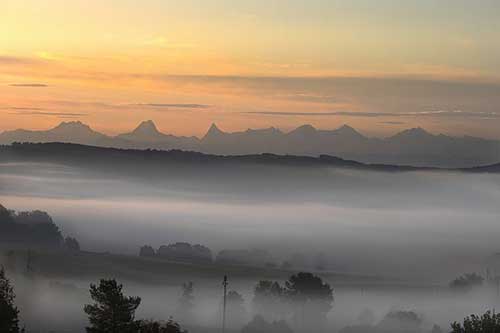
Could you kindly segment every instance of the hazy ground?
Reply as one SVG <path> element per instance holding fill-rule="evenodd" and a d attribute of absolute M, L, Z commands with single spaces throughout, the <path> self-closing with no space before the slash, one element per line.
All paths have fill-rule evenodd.
<path fill-rule="evenodd" d="M 0 203 L 9 208 L 19 210 L 41 209 L 51 214 L 64 233 L 77 237 L 85 250 L 130 254 L 136 254 L 140 245 L 150 244 L 155 247 L 177 241 L 205 244 L 215 253 L 223 248 L 262 248 L 270 251 L 278 263 L 296 252 L 312 257 L 323 252 L 329 260 L 329 270 L 344 273 L 389 277 L 420 288 L 370 288 L 341 286 L 337 288 L 335 307 L 329 318 L 332 330 L 354 323 L 365 308 L 370 308 L 378 318 L 392 309 L 414 310 L 424 315 L 428 321 L 446 326 L 449 321 L 458 320 L 465 315 L 498 305 L 494 291 L 481 290 L 471 295 L 451 295 L 442 287 L 459 274 L 475 271 L 484 275 L 486 268 L 495 269 L 494 254 L 499 251 L 500 175 L 433 172 L 385 173 L 339 169 L 288 169 L 264 168 L 250 174 L 233 174 L 179 179 L 168 177 L 112 177 L 108 174 L 46 164 L 1 164 L 0 169 Z M 48 281 L 41 281 L 35 286 L 37 298 L 32 304 L 34 319 L 47 309 L 46 304 L 64 309 L 75 322 L 84 321 L 81 308 L 86 299 L 86 291 L 90 277 L 80 281 L 70 281 L 75 285 L 74 298 L 68 297 Z M 168 317 L 181 290 L 174 286 L 148 286 L 131 282 L 130 292 L 143 296 L 142 317 Z M 217 326 L 217 312 L 212 305 L 218 302 L 221 282 L 207 279 L 197 291 L 198 302 L 197 321 L 201 324 Z M 245 296 L 248 306 L 251 300 L 250 292 L 255 281 L 240 281 L 237 287 Z M 196 280 L 195 274 L 185 278 Z"/>

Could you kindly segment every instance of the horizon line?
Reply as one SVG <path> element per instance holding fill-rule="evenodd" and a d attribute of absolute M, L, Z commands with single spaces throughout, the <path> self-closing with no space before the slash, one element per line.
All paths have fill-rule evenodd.
<path fill-rule="evenodd" d="M 353 130 L 365 138 L 370 139 L 384 139 L 391 138 L 405 132 L 413 130 L 420 130 L 432 136 L 447 136 L 451 138 L 462 138 L 466 137 L 475 138 L 488 141 L 500 141 L 500 140 L 467 135 L 463 134 L 459 136 L 450 135 L 442 133 L 433 133 L 420 126 L 406 128 L 396 132 L 394 134 L 387 136 L 366 136 L 360 131 L 346 123 L 345 123 L 338 127 L 331 129 L 326 129 L 318 128 L 308 123 L 305 123 L 294 128 L 288 131 L 282 131 L 279 127 L 275 126 L 260 128 L 249 128 L 242 130 L 230 132 L 226 132 L 219 127 L 216 122 L 212 122 L 206 131 L 205 134 L 200 137 L 196 135 L 186 136 L 188 135 L 176 135 L 163 132 L 157 128 L 155 120 L 150 119 L 142 121 L 135 127 L 128 131 L 114 135 L 110 135 L 93 129 L 91 125 L 80 120 L 62 121 L 56 125 L 47 129 L 33 130 L 34 129 L 19 128 L 11 130 L 5 130 L 0 132 L 0 135 L 11 132 L 19 131 L 42 132 L 47 132 L 65 124 L 79 124 L 87 127 L 93 131 L 111 138 L 116 138 L 122 135 L 131 133 L 145 123 L 152 122 L 155 126 L 157 132 L 163 135 L 171 135 L 177 137 L 194 137 L 201 141 L 208 134 L 214 126 L 221 133 L 230 135 L 244 133 L 248 131 L 254 131 L 274 129 L 285 135 L 289 134 L 303 127 L 308 127 L 313 129 L 318 132 L 331 132 L 340 130 L 347 127 Z M 286 111 L 284 114 L 288 114 Z"/>

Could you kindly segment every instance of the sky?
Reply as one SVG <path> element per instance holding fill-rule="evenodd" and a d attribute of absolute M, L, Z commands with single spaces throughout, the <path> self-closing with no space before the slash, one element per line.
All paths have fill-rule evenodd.
<path fill-rule="evenodd" d="M 493 0 L 470 1 L 466 0 L 378 0 L 308 0 L 186 0 L 182 1 L 160 0 L 3 0 L 0 13 L 0 131 L 18 128 L 46 129 L 68 120 L 79 120 L 102 132 L 113 134 L 131 130 L 142 120 L 152 119 L 162 131 L 179 135 L 202 135 L 214 121 L 224 130 L 233 131 L 274 126 L 286 130 L 308 123 L 320 128 L 333 128 L 348 124 L 369 135 L 386 136 L 406 128 L 421 126 L 435 133 L 479 136 L 500 139 L 500 42 L 500 2 Z"/>

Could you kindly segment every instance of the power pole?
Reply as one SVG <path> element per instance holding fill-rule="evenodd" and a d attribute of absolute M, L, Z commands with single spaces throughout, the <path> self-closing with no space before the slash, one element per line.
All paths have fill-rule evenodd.
<path fill-rule="evenodd" d="M 226 304 L 227 292 L 228 280 L 227 275 L 225 275 L 223 281 L 223 287 L 224 291 L 223 300 L 223 309 L 222 328 L 222 333 L 225 333 L 226 323 Z"/>

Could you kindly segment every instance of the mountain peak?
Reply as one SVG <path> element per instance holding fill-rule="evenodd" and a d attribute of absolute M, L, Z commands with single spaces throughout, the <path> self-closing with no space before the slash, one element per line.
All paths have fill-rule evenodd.
<path fill-rule="evenodd" d="M 413 128 L 405 130 L 402 132 L 400 133 L 404 133 L 414 135 L 429 135 L 431 134 L 424 129 L 420 127 L 415 127 L 417 128 Z"/>
<path fill-rule="evenodd" d="M 216 124 L 217 123 L 212 123 L 208 131 L 209 132 L 222 132 L 218 127 Z"/>
<path fill-rule="evenodd" d="M 336 132 L 341 133 L 349 134 L 362 135 L 352 127 L 346 124 L 342 125 L 344 126 L 339 127 L 336 131 Z"/>
<path fill-rule="evenodd" d="M 415 127 L 417 128 L 412 128 L 404 130 L 400 132 L 393 136 L 393 138 L 405 138 L 414 139 L 431 137 L 435 136 L 428 132 L 424 129 L 420 127 Z"/>
<path fill-rule="evenodd" d="M 215 123 L 212 123 L 209 129 L 205 135 L 203 139 L 209 139 L 213 138 L 218 137 L 221 135 L 226 134 L 222 131 L 221 131 Z"/>
<path fill-rule="evenodd" d="M 79 130 L 92 131 L 90 127 L 80 121 L 70 121 L 68 122 L 62 122 L 58 125 L 51 130 L 54 130 Z"/>
<path fill-rule="evenodd" d="M 292 133 L 309 134 L 314 133 L 317 131 L 316 128 L 309 124 L 305 124 L 305 125 L 300 126 L 296 128 L 296 129 L 292 131 Z"/>
<path fill-rule="evenodd" d="M 87 127 L 87 125 L 86 125 L 80 121 L 70 121 L 66 122 L 64 121 L 60 123 L 55 127 L 73 127 L 78 126 L 83 127 Z"/>
<path fill-rule="evenodd" d="M 146 121 L 142 121 L 139 125 L 133 132 L 134 133 L 159 133 L 159 132 L 155 124 L 152 120 L 148 120 Z"/>
<path fill-rule="evenodd" d="M 345 130 L 354 131 L 356 130 L 352 127 L 346 124 L 342 125 L 339 129 L 340 130 Z"/>

